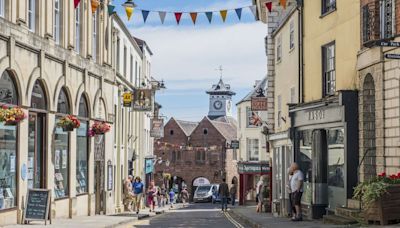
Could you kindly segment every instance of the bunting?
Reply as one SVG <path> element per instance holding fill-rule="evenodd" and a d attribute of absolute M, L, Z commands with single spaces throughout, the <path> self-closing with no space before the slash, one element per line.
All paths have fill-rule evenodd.
<path fill-rule="evenodd" d="M 133 13 L 134 9 L 133 7 L 126 7 L 125 9 L 128 20 L 129 21 L 130 20 Z"/>
<path fill-rule="evenodd" d="M 210 24 L 212 22 L 213 12 L 205 12 L 206 15 L 209 22 Z"/>
<path fill-rule="evenodd" d="M 159 16 L 162 23 L 163 25 L 166 17 L 166 12 L 159 12 Z"/>
<path fill-rule="evenodd" d="M 235 11 L 237 15 L 239 20 L 241 20 L 242 10 L 242 8 L 239 8 L 235 9 Z"/>
<path fill-rule="evenodd" d="M 253 6 L 250 6 L 250 9 L 256 19 L 257 17 L 257 9 L 255 5 L 251 5 Z"/>
<path fill-rule="evenodd" d="M 221 10 L 220 13 L 221 16 L 224 23 L 226 21 L 227 13 L 229 11 L 225 10 Z"/>
<path fill-rule="evenodd" d="M 280 0 L 280 4 L 285 10 L 286 8 L 286 6 L 287 0 Z"/>
<path fill-rule="evenodd" d="M 144 22 L 145 24 L 147 19 L 147 18 L 150 12 L 151 11 L 146 10 L 142 10 L 142 14 Z"/>
<path fill-rule="evenodd" d="M 74 0 L 74 8 L 76 9 L 78 6 L 81 0 Z"/>
<path fill-rule="evenodd" d="M 115 11 L 114 12 L 115 6 L 111 4 L 109 4 L 108 6 L 107 4 L 108 11 L 108 15 L 112 15 Z"/>
<path fill-rule="evenodd" d="M 267 9 L 268 9 L 269 12 L 273 11 L 272 10 L 272 2 L 266 2 L 265 4 Z"/>
<path fill-rule="evenodd" d="M 192 21 L 194 25 L 196 24 L 197 16 L 198 15 L 197 12 L 191 12 L 190 14 Z"/>
<path fill-rule="evenodd" d="M 182 12 L 176 12 L 174 13 L 176 20 L 176 21 L 179 26 L 181 18 L 182 14 Z"/>

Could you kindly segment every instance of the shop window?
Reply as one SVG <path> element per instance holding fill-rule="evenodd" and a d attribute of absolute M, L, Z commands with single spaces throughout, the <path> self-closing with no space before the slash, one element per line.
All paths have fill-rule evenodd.
<path fill-rule="evenodd" d="M 328 185 L 331 186 L 344 188 L 344 182 L 345 164 L 344 141 L 344 129 L 337 129 L 333 130 L 329 130 L 328 133 Z"/>
<path fill-rule="evenodd" d="M 303 172 L 304 176 L 304 191 L 302 199 L 302 202 L 306 204 L 310 204 L 312 200 L 312 161 L 312 151 L 313 131 L 311 130 L 306 130 L 308 131 L 303 131 L 299 132 L 299 141 L 300 151 L 299 155 L 296 159 L 296 161 L 299 165 L 300 170 Z"/>
<path fill-rule="evenodd" d="M 247 148 L 248 160 L 251 161 L 259 161 L 259 140 L 257 139 L 247 139 Z"/>
<path fill-rule="evenodd" d="M 78 116 L 81 122 L 80 126 L 77 130 L 77 144 L 76 167 L 76 190 L 77 194 L 82 194 L 88 192 L 88 162 L 89 142 L 87 134 L 88 130 L 89 123 L 88 106 L 86 98 L 83 95 L 80 100 Z"/>
<path fill-rule="evenodd" d="M 54 191 L 56 199 L 63 198 L 69 196 L 69 136 L 68 132 L 63 131 L 62 127 L 57 127 L 54 134 L 54 167 L 55 171 L 54 178 Z M 58 99 L 57 110 L 56 123 L 66 114 L 70 114 L 68 97 L 67 96 L 64 87 L 60 92 Z"/>
<path fill-rule="evenodd" d="M 17 198 L 17 174 L 16 176 L 17 162 L 17 127 L 15 126 L 6 126 L 2 123 L 0 123 L 0 211 L 6 209 L 13 208 L 16 206 Z M 14 82 L 6 70 L 2 75 L 0 79 L 0 103 L 3 104 L 18 105 L 18 96 Z"/>

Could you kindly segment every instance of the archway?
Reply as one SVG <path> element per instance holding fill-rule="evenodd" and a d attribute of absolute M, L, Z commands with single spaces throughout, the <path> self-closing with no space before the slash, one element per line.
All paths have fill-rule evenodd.
<path fill-rule="evenodd" d="M 375 102 L 375 85 L 374 80 L 371 74 L 367 74 L 364 81 L 362 94 L 363 108 L 362 112 L 363 118 L 363 134 L 362 157 L 365 153 L 365 157 L 363 163 L 364 180 L 367 180 L 371 178 L 376 176 L 376 125 L 376 121 L 375 114 L 376 116 Z"/>

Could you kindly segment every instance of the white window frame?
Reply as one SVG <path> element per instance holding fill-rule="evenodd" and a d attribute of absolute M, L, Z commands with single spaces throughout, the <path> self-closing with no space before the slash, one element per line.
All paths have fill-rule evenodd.
<path fill-rule="evenodd" d="M 276 61 L 279 62 L 281 62 L 282 56 L 282 37 L 280 34 L 277 39 L 276 57 Z"/>
<path fill-rule="evenodd" d="M 123 55 L 124 53 L 123 59 L 124 63 L 122 64 L 124 64 L 123 69 L 123 73 L 125 78 L 129 78 L 127 76 L 127 46 L 124 45 L 124 51 Z"/>
<path fill-rule="evenodd" d="M 295 28 L 294 21 L 293 19 L 290 23 L 290 35 L 289 44 L 290 50 L 293 50 L 295 47 L 295 37 L 294 30 L 295 32 L 294 26 Z"/>
<path fill-rule="evenodd" d="M 0 0 L 0 17 L 3 17 L 4 19 L 5 15 L 5 0 Z"/>
<path fill-rule="evenodd" d="M 133 83 L 134 83 L 133 67 L 133 56 L 131 53 L 130 58 L 130 82 Z"/>
<path fill-rule="evenodd" d="M 36 28 L 36 0 L 28 0 L 28 7 L 27 5 L 28 11 L 28 27 L 30 31 L 35 32 Z"/>
<path fill-rule="evenodd" d="M 323 76 L 324 88 L 323 95 L 326 96 L 334 95 L 336 91 L 336 50 L 335 41 L 323 46 Z"/>
<path fill-rule="evenodd" d="M 98 36 L 98 11 L 97 9 L 93 15 L 92 20 L 92 54 L 92 58 L 93 58 L 96 63 L 97 61 L 97 50 L 98 44 L 97 46 Z"/>
<path fill-rule="evenodd" d="M 260 155 L 259 151 L 260 147 L 259 146 L 259 139 L 255 139 L 247 138 L 247 147 L 248 161 L 258 161 L 260 160 L 259 155 Z"/>
<path fill-rule="evenodd" d="M 81 45 L 81 5 L 83 4 L 79 4 L 77 8 L 75 10 L 75 45 L 75 51 L 78 53 L 80 53 Z"/>
<path fill-rule="evenodd" d="M 54 25 L 53 23 L 54 31 L 54 39 L 57 45 L 61 43 L 61 12 L 62 0 L 54 0 Z"/>
<path fill-rule="evenodd" d="M 117 41 L 116 56 L 116 66 L 117 72 L 120 72 L 120 51 L 121 41 L 119 37 L 117 37 Z"/>

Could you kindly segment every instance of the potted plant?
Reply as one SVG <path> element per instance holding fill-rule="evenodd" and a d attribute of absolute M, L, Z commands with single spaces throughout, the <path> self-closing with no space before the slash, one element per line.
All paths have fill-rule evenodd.
<path fill-rule="evenodd" d="M 389 221 L 400 220 L 400 172 L 397 174 L 393 174 L 387 177 L 386 173 L 382 173 L 368 181 L 359 184 L 355 188 L 354 194 L 353 198 L 360 200 L 363 205 L 365 219 L 368 221 L 380 221 L 380 225 L 387 225 Z"/>
<path fill-rule="evenodd" d="M 100 135 L 104 134 L 110 131 L 111 126 L 105 122 L 103 121 L 95 121 L 94 123 L 89 130 L 89 136 Z"/>
<path fill-rule="evenodd" d="M 9 107 L 3 106 L 1 110 L 0 111 L 0 122 L 4 122 L 6 126 L 7 125 L 16 125 L 27 117 L 27 116 L 23 110 L 19 107 Z"/>
<path fill-rule="evenodd" d="M 57 124 L 57 126 L 62 127 L 63 131 L 69 132 L 67 131 L 73 131 L 73 129 L 81 127 L 80 126 L 80 122 L 75 116 L 71 115 L 67 115 L 67 116 L 62 117 Z"/>

